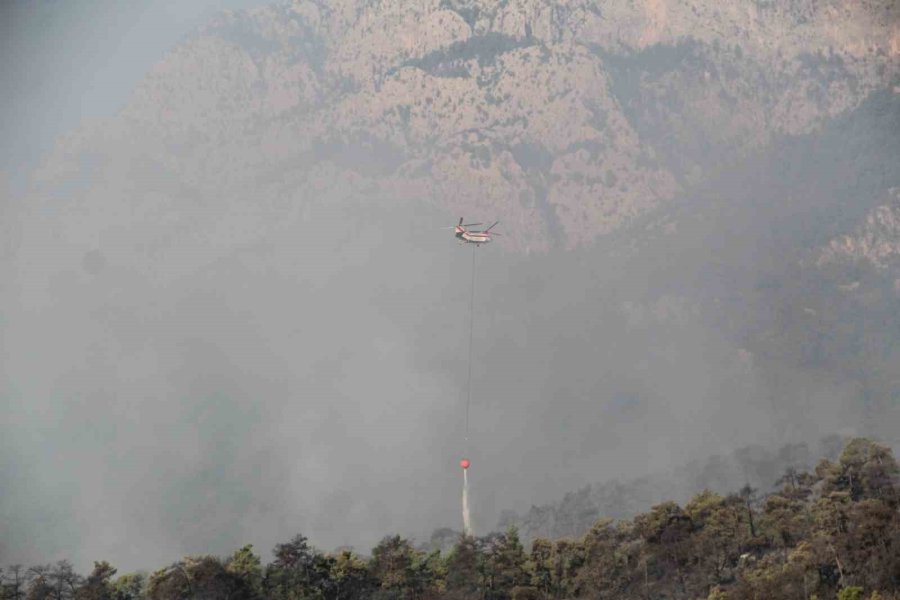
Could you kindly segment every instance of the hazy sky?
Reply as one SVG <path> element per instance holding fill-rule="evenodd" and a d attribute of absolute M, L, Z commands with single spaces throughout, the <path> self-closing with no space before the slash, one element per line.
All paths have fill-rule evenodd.
<path fill-rule="evenodd" d="M 4 109 L 0 114 L 0 170 L 13 171 L 24 160 L 36 160 L 56 136 L 74 127 L 84 118 L 109 116 L 122 107 L 133 87 L 154 63 L 183 36 L 204 23 L 217 11 L 268 4 L 262 0 L 163 0 L 151 2 L 132 0 L 88 0 L 73 2 L 62 0 L 11 0 L 0 3 L 0 101 Z"/>
<path fill-rule="evenodd" d="M 321 164 L 316 186 L 294 185 L 294 171 L 261 171 L 235 189 L 180 173 L 134 140 L 101 139 L 73 170 L 84 175 L 69 187 L 26 189 L 20 171 L 44 154 L 54 138 L 89 118 L 114 115 L 149 68 L 184 35 L 219 9 L 261 4 L 236 0 L 109 2 L 6 2 L 0 10 L 2 73 L 0 166 L 15 189 L 2 197 L 0 265 L 0 565 L 70 559 L 83 571 L 95 560 L 109 560 L 124 570 L 157 568 L 190 553 L 226 554 L 249 542 L 268 560 L 272 546 L 302 532 L 324 549 L 349 544 L 364 552 L 389 532 L 422 537 L 438 526 L 461 527 L 460 487 L 472 248 L 458 246 L 445 229 L 459 217 L 427 198 L 404 203 L 349 171 Z M 742 201 L 742 211 L 722 211 L 738 245 L 723 238 L 718 223 L 700 225 L 629 259 L 613 237 L 576 251 L 529 255 L 495 246 L 477 250 L 470 477 L 476 533 L 488 532 L 504 509 L 523 511 L 587 483 L 622 476 L 639 476 L 748 444 L 810 439 L 856 425 L 854 388 L 827 377 L 784 370 L 774 383 L 741 345 L 705 318 L 696 290 L 716 278 L 724 294 L 756 290 L 757 261 L 778 262 L 766 243 L 771 213 L 758 218 L 753 191 L 724 173 L 720 185 Z M 236 166 L 253 165 L 237 148 Z M 492 213 L 465 217 L 493 221 Z"/>

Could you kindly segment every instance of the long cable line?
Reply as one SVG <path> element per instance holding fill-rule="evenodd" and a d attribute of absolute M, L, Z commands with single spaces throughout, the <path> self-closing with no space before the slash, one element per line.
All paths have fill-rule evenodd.
<path fill-rule="evenodd" d="M 470 326 L 468 352 L 468 366 L 467 389 L 467 394 L 465 416 L 465 455 L 468 456 L 469 446 L 469 418 L 471 399 L 472 365 L 473 343 L 474 319 L 475 272 L 475 251 L 478 245 L 472 244 L 472 263 L 470 293 Z"/>
<path fill-rule="evenodd" d="M 471 399 L 472 365 L 474 320 L 475 271 L 475 260 L 477 244 L 473 244 L 472 253 L 472 262 L 470 292 L 470 324 L 468 354 L 468 368 L 465 418 L 465 449 L 464 458 L 461 464 L 463 468 L 463 481 L 462 512 L 464 531 L 465 536 L 472 536 L 473 532 L 468 497 L 468 484 L 467 471 L 469 464 L 468 460 L 469 444 L 469 419 Z"/>

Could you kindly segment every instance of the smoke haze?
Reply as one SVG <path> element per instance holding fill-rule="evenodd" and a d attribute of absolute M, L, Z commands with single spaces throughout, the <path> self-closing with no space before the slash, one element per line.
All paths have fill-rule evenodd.
<path fill-rule="evenodd" d="M 103 558 L 126 570 L 155 568 L 190 553 L 226 554 L 248 542 L 264 553 L 299 532 L 324 550 L 346 545 L 364 551 L 393 531 L 422 540 L 436 527 L 460 528 L 458 466 L 463 449 L 471 255 L 444 230 L 469 206 L 468 220 L 491 222 L 505 209 L 480 196 L 449 204 L 432 195 L 398 196 L 396 187 L 375 185 L 391 158 L 376 151 L 342 152 L 324 144 L 303 150 L 315 180 L 266 165 L 241 178 L 257 155 L 209 174 L 211 158 L 194 172 L 113 120 L 143 77 L 178 41 L 221 9 L 262 4 L 205 0 L 141 8 L 100 1 L 79 8 L 53 3 L 4 5 L 5 79 L 21 82 L 3 100 L 2 258 L 0 264 L 0 564 L 71 559 L 80 570 Z M 802 313 L 806 295 L 793 304 L 785 255 L 808 261 L 837 234 L 848 233 L 900 183 L 897 92 L 885 91 L 811 132 L 782 138 L 674 194 L 665 208 L 572 249 L 551 239 L 562 231 L 504 218 L 497 230 L 512 238 L 477 250 L 470 435 L 472 527 L 481 534 L 494 528 L 503 510 L 523 511 L 591 482 L 649 475 L 745 446 L 814 441 L 831 432 L 885 434 L 899 423 L 897 407 L 884 400 L 867 414 L 864 385 L 827 365 L 781 360 L 796 345 L 809 345 L 775 317 L 784 305 Z M 77 172 L 65 187 L 46 183 L 71 164 L 53 155 L 50 140 L 80 127 L 97 128 L 95 153 L 77 154 Z M 860 140 L 854 154 L 866 162 L 835 170 L 849 131 Z M 810 225 L 829 206 L 845 220 L 824 228 Z M 795 158 L 795 170 L 775 172 L 783 157 Z M 884 369 L 897 365 L 898 354 L 885 349 Z"/>

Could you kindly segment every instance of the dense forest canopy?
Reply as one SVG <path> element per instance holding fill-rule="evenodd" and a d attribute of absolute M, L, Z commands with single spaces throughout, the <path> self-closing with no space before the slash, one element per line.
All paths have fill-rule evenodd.
<path fill-rule="evenodd" d="M 704 489 L 683 506 L 669 500 L 629 520 L 597 519 L 586 535 L 575 538 L 535 539 L 526 548 L 514 527 L 482 537 L 463 536 L 448 530 L 437 530 L 429 544 L 420 545 L 396 535 L 385 537 L 366 557 L 346 548 L 326 554 L 311 546 L 301 533 L 275 547 L 267 565 L 250 544 L 223 558 L 209 555 L 189 556 L 150 573 L 121 574 L 107 561 L 96 562 L 88 576 L 78 575 L 68 561 L 30 567 L 11 565 L 2 572 L 3 600 L 173 600 L 204 599 L 347 600 L 359 598 L 386 600 L 464 599 L 509 600 L 580 598 L 654 598 L 727 600 L 836 598 L 840 600 L 900 598 L 900 469 L 890 449 L 866 438 L 848 439 L 837 461 L 822 459 L 811 472 L 788 468 L 775 483 L 778 491 L 766 494 L 748 485 L 726 496 Z"/>

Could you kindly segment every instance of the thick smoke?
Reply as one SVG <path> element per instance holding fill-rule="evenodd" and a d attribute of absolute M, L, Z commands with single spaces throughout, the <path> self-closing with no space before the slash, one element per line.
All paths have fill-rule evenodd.
<path fill-rule="evenodd" d="M 0 287 L 0 563 L 71 559 L 83 571 L 94 560 L 113 560 L 121 570 L 158 567 L 189 553 L 228 553 L 248 542 L 263 552 L 301 532 L 323 549 L 349 545 L 365 552 L 384 535 L 394 532 L 424 540 L 433 528 L 459 524 L 457 466 L 463 446 L 471 255 L 442 228 L 460 217 L 428 202 L 406 203 L 335 168 L 328 188 L 294 188 L 288 174 L 220 194 L 174 183 L 167 166 L 136 161 L 126 138 L 118 155 L 95 167 L 105 178 L 82 182 L 87 190 L 7 189 L 2 203 Z M 735 298 L 756 298 L 779 262 L 767 242 L 806 233 L 803 220 L 734 218 L 723 209 L 716 227 L 680 219 L 678 233 L 664 236 L 644 222 L 581 249 L 526 256 L 499 245 L 479 250 L 474 321 L 471 422 L 471 529 L 487 533 L 505 509 L 523 511 L 590 482 L 645 476 L 744 446 L 818 440 L 826 432 L 863 430 L 858 388 L 835 375 L 757 355 L 751 325 L 778 311 L 763 301 L 741 305 Z M 738 170 L 712 184 L 706 195 L 746 194 L 748 173 Z M 826 177 L 830 163 L 803 171 L 802 177 Z M 842 135 L 810 138 L 837 147 Z M 350 166 L 381 168 L 362 155 Z M 495 214 L 466 215 L 467 219 L 493 221 Z M 773 222 L 786 223 L 776 237 L 770 234 Z M 689 197 L 672 204 L 690 207 Z"/>

